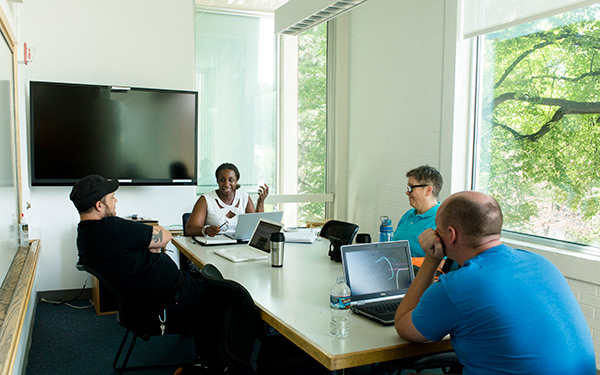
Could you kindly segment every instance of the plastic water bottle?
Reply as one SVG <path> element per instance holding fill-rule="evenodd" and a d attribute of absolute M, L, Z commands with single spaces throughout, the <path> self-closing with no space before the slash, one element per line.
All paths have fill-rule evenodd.
<path fill-rule="evenodd" d="M 380 229 L 380 242 L 387 242 L 392 240 L 393 232 L 392 223 L 391 219 L 387 216 L 381 216 L 380 218 L 381 222 Z"/>
<path fill-rule="evenodd" d="M 348 337 L 350 330 L 350 296 L 351 292 L 349 286 L 344 282 L 344 277 L 339 276 L 330 291 L 330 309 L 331 313 L 330 330 L 330 334 L 335 337 L 342 338 Z"/>
<path fill-rule="evenodd" d="M 19 246 L 25 246 L 25 247 L 29 246 L 29 227 L 26 221 L 25 220 L 24 214 L 21 214 L 21 219 L 19 223 Z"/>

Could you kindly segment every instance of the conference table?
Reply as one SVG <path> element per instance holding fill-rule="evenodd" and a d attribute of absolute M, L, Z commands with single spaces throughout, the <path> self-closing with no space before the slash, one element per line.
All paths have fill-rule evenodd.
<path fill-rule="evenodd" d="M 339 370 L 418 355 L 440 352 L 452 349 L 449 339 L 438 342 L 412 343 L 399 338 L 393 326 L 384 326 L 358 315 L 350 314 L 350 336 L 343 339 L 332 337 L 329 333 L 330 314 L 329 305 L 329 291 L 338 276 L 343 276 L 341 263 L 336 263 L 330 260 L 328 255 L 329 241 L 320 237 L 313 244 L 295 243 L 285 243 L 283 268 L 270 267 L 270 260 L 263 260 L 234 263 L 214 253 L 217 246 L 203 246 L 197 243 L 190 237 L 174 236 L 172 242 L 177 249 L 199 267 L 210 263 L 217 267 L 226 279 L 235 280 L 248 290 L 260 311 L 262 319 L 331 371 Z M 243 244 L 226 246 L 248 246 Z"/>

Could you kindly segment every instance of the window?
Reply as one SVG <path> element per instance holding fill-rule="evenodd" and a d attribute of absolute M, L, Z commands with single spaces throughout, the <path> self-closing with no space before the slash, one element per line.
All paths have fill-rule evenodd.
<path fill-rule="evenodd" d="M 504 226 L 506 230 L 587 245 L 600 246 L 600 151 L 600 4 L 506 29 L 479 37 L 476 133 L 474 188 L 496 197 L 504 211 Z"/>
<path fill-rule="evenodd" d="M 273 33 L 273 16 L 217 13 L 198 10 L 196 14 L 196 83 L 199 94 L 198 129 L 198 183 L 200 192 L 211 190 L 215 185 L 214 171 L 223 162 L 232 162 L 239 168 L 241 175 L 240 184 L 250 191 L 256 191 L 258 185 L 265 183 L 275 188 L 277 163 L 276 90 L 276 38 Z"/>
<path fill-rule="evenodd" d="M 322 23 L 298 36 L 298 121 L 297 130 L 298 136 L 297 193 L 302 194 L 325 194 L 326 139 L 327 91 L 327 23 Z M 298 208 L 298 222 L 304 222 L 325 217 L 325 202 L 310 202 L 300 204 Z"/>
<path fill-rule="evenodd" d="M 284 222 L 288 225 L 304 225 L 308 222 L 319 221 L 326 217 L 326 204 L 332 201 L 332 194 L 326 194 L 327 108 L 327 24 L 323 23 L 308 30 L 297 36 L 282 36 L 281 72 L 282 82 L 281 105 L 281 147 L 280 174 L 282 199 L 280 209 L 284 210 Z"/>
<path fill-rule="evenodd" d="M 283 222 L 288 226 L 303 225 L 307 222 L 326 218 L 325 205 L 333 199 L 331 194 L 326 194 L 327 98 L 327 23 L 323 23 L 297 36 L 276 37 L 273 33 L 273 17 L 269 15 L 207 11 L 199 9 L 196 13 L 196 73 L 199 96 L 198 129 L 198 194 L 215 188 L 214 169 L 223 162 L 231 162 L 237 165 L 241 174 L 240 184 L 250 193 L 255 193 L 259 184 L 267 183 L 270 187 L 269 201 L 276 206 L 266 208 L 285 211 Z M 281 51 L 276 47 L 279 40 Z"/>

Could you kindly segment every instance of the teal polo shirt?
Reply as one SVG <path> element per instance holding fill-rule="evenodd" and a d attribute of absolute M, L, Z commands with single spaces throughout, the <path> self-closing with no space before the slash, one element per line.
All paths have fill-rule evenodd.
<path fill-rule="evenodd" d="M 418 241 L 419 236 L 425 229 L 429 228 L 436 229 L 435 219 L 440 203 L 439 201 L 437 204 L 423 214 L 419 215 L 416 214 L 416 210 L 413 208 L 407 211 L 400 220 L 392 238 L 394 240 L 408 240 L 409 242 L 411 253 L 413 257 L 425 257 L 425 254 Z"/>

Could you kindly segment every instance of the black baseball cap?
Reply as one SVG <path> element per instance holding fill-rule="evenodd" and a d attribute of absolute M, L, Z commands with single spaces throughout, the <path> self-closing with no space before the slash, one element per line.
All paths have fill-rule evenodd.
<path fill-rule="evenodd" d="M 119 186 L 117 179 L 107 179 L 99 175 L 89 175 L 78 181 L 74 186 L 70 194 L 70 198 L 79 212 L 84 212 L 94 206 L 96 202 L 101 200 L 104 196 L 117 190 Z"/>

